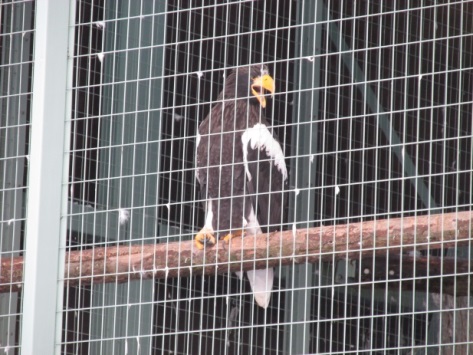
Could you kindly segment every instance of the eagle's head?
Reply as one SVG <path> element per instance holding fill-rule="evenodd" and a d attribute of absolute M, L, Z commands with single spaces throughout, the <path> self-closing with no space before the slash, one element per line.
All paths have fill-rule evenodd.
<path fill-rule="evenodd" d="M 265 109 L 266 105 L 266 97 L 268 93 L 272 96 L 275 91 L 275 83 L 272 77 L 270 76 L 268 68 L 266 65 L 253 65 L 251 66 L 238 68 L 232 71 L 232 72 L 225 82 L 224 93 L 225 98 L 233 97 L 237 99 L 250 99 L 250 104 L 258 104 Z"/>

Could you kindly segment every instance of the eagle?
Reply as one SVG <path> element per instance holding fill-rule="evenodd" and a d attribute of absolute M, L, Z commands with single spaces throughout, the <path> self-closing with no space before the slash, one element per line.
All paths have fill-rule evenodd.
<path fill-rule="evenodd" d="M 216 237 L 227 242 L 233 237 L 258 234 L 278 230 L 282 223 L 283 203 L 283 193 L 288 175 L 283 152 L 280 143 L 263 114 L 268 94 L 273 96 L 275 91 L 275 82 L 270 75 L 266 65 L 254 65 L 235 68 L 227 78 L 214 106 L 199 127 L 196 142 L 196 178 L 200 187 L 201 197 L 205 211 L 205 224 L 195 237 L 195 246 L 199 249 L 215 244 Z M 264 308 L 268 308 L 274 277 L 273 268 L 246 272 L 257 304 Z M 243 274 L 237 273 L 241 280 Z"/>

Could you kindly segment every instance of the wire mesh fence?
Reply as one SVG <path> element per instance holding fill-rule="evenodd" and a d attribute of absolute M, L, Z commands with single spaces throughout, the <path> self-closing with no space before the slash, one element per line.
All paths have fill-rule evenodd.
<path fill-rule="evenodd" d="M 25 240 L 26 200 L 28 185 L 27 180 L 29 157 L 29 144 L 31 85 L 34 36 L 34 3 L 5 1 L 0 6 L 0 260 L 10 259 L 22 255 Z M 1 278 L 2 290 L 0 294 L 0 351 L 14 353 L 19 352 L 21 340 L 19 331 L 22 315 L 22 293 L 23 279 Z M 8 268 L 2 264 L 2 269 Z"/>
<path fill-rule="evenodd" d="M 65 151 L 68 157 L 66 209 L 61 218 L 66 222 L 65 273 L 58 281 L 64 288 L 57 343 L 62 354 L 354 354 L 367 353 L 408 354 L 468 354 L 472 339 L 470 295 L 473 163 L 472 76 L 473 62 L 473 2 L 276 1 L 128 1 L 80 0 L 71 2 L 74 15 L 72 72 L 67 90 L 71 108 L 66 117 L 70 130 Z M 4 280 L 5 260 L 21 257 L 26 237 L 24 232 L 31 74 L 35 2 L 6 2 L 0 6 L 2 73 L 0 164 L 2 278 L 0 300 L 0 346 L 19 354 L 22 293 L 8 286 L 23 279 Z M 259 307 L 251 269 L 274 269 L 274 279 L 266 274 L 260 283 L 272 284 L 268 307 Z M 230 241 L 218 239 L 230 232 L 235 236 Z M 196 235 L 208 241 L 202 245 L 194 241 Z"/>

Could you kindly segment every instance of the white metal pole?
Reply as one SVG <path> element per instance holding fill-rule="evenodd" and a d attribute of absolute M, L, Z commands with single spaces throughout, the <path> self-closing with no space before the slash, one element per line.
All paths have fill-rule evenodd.
<path fill-rule="evenodd" d="M 56 303 L 63 300 L 57 300 L 57 288 L 62 286 L 58 280 L 58 266 L 65 261 L 60 260 L 60 233 L 63 165 L 64 157 L 64 135 L 66 104 L 67 55 L 69 32 L 69 1 L 59 0 L 41 0 L 36 2 L 36 19 L 32 110 L 28 202 L 27 209 L 24 293 L 23 292 L 22 347 L 22 354 L 53 354 L 55 349 Z"/>

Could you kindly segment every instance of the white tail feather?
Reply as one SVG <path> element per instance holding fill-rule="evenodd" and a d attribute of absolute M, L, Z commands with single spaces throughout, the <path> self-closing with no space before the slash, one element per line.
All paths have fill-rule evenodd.
<path fill-rule="evenodd" d="M 273 267 L 268 269 L 263 269 L 246 271 L 256 303 L 261 307 L 266 309 L 268 306 L 270 301 L 274 278 L 274 271 Z M 249 215 L 247 215 L 245 232 L 249 235 L 256 235 L 262 233 L 261 229 L 255 214 L 253 207 L 252 207 Z M 242 274 L 240 273 L 237 273 L 241 280 Z"/>
<path fill-rule="evenodd" d="M 247 275 L 255 298 L 256 303 L 261 307 L 266 309 L 268 306 L 270 301 L 274 278 L 274 271 L 273 267 L 268 269 L 254 270 L 247 271 Z"/>

